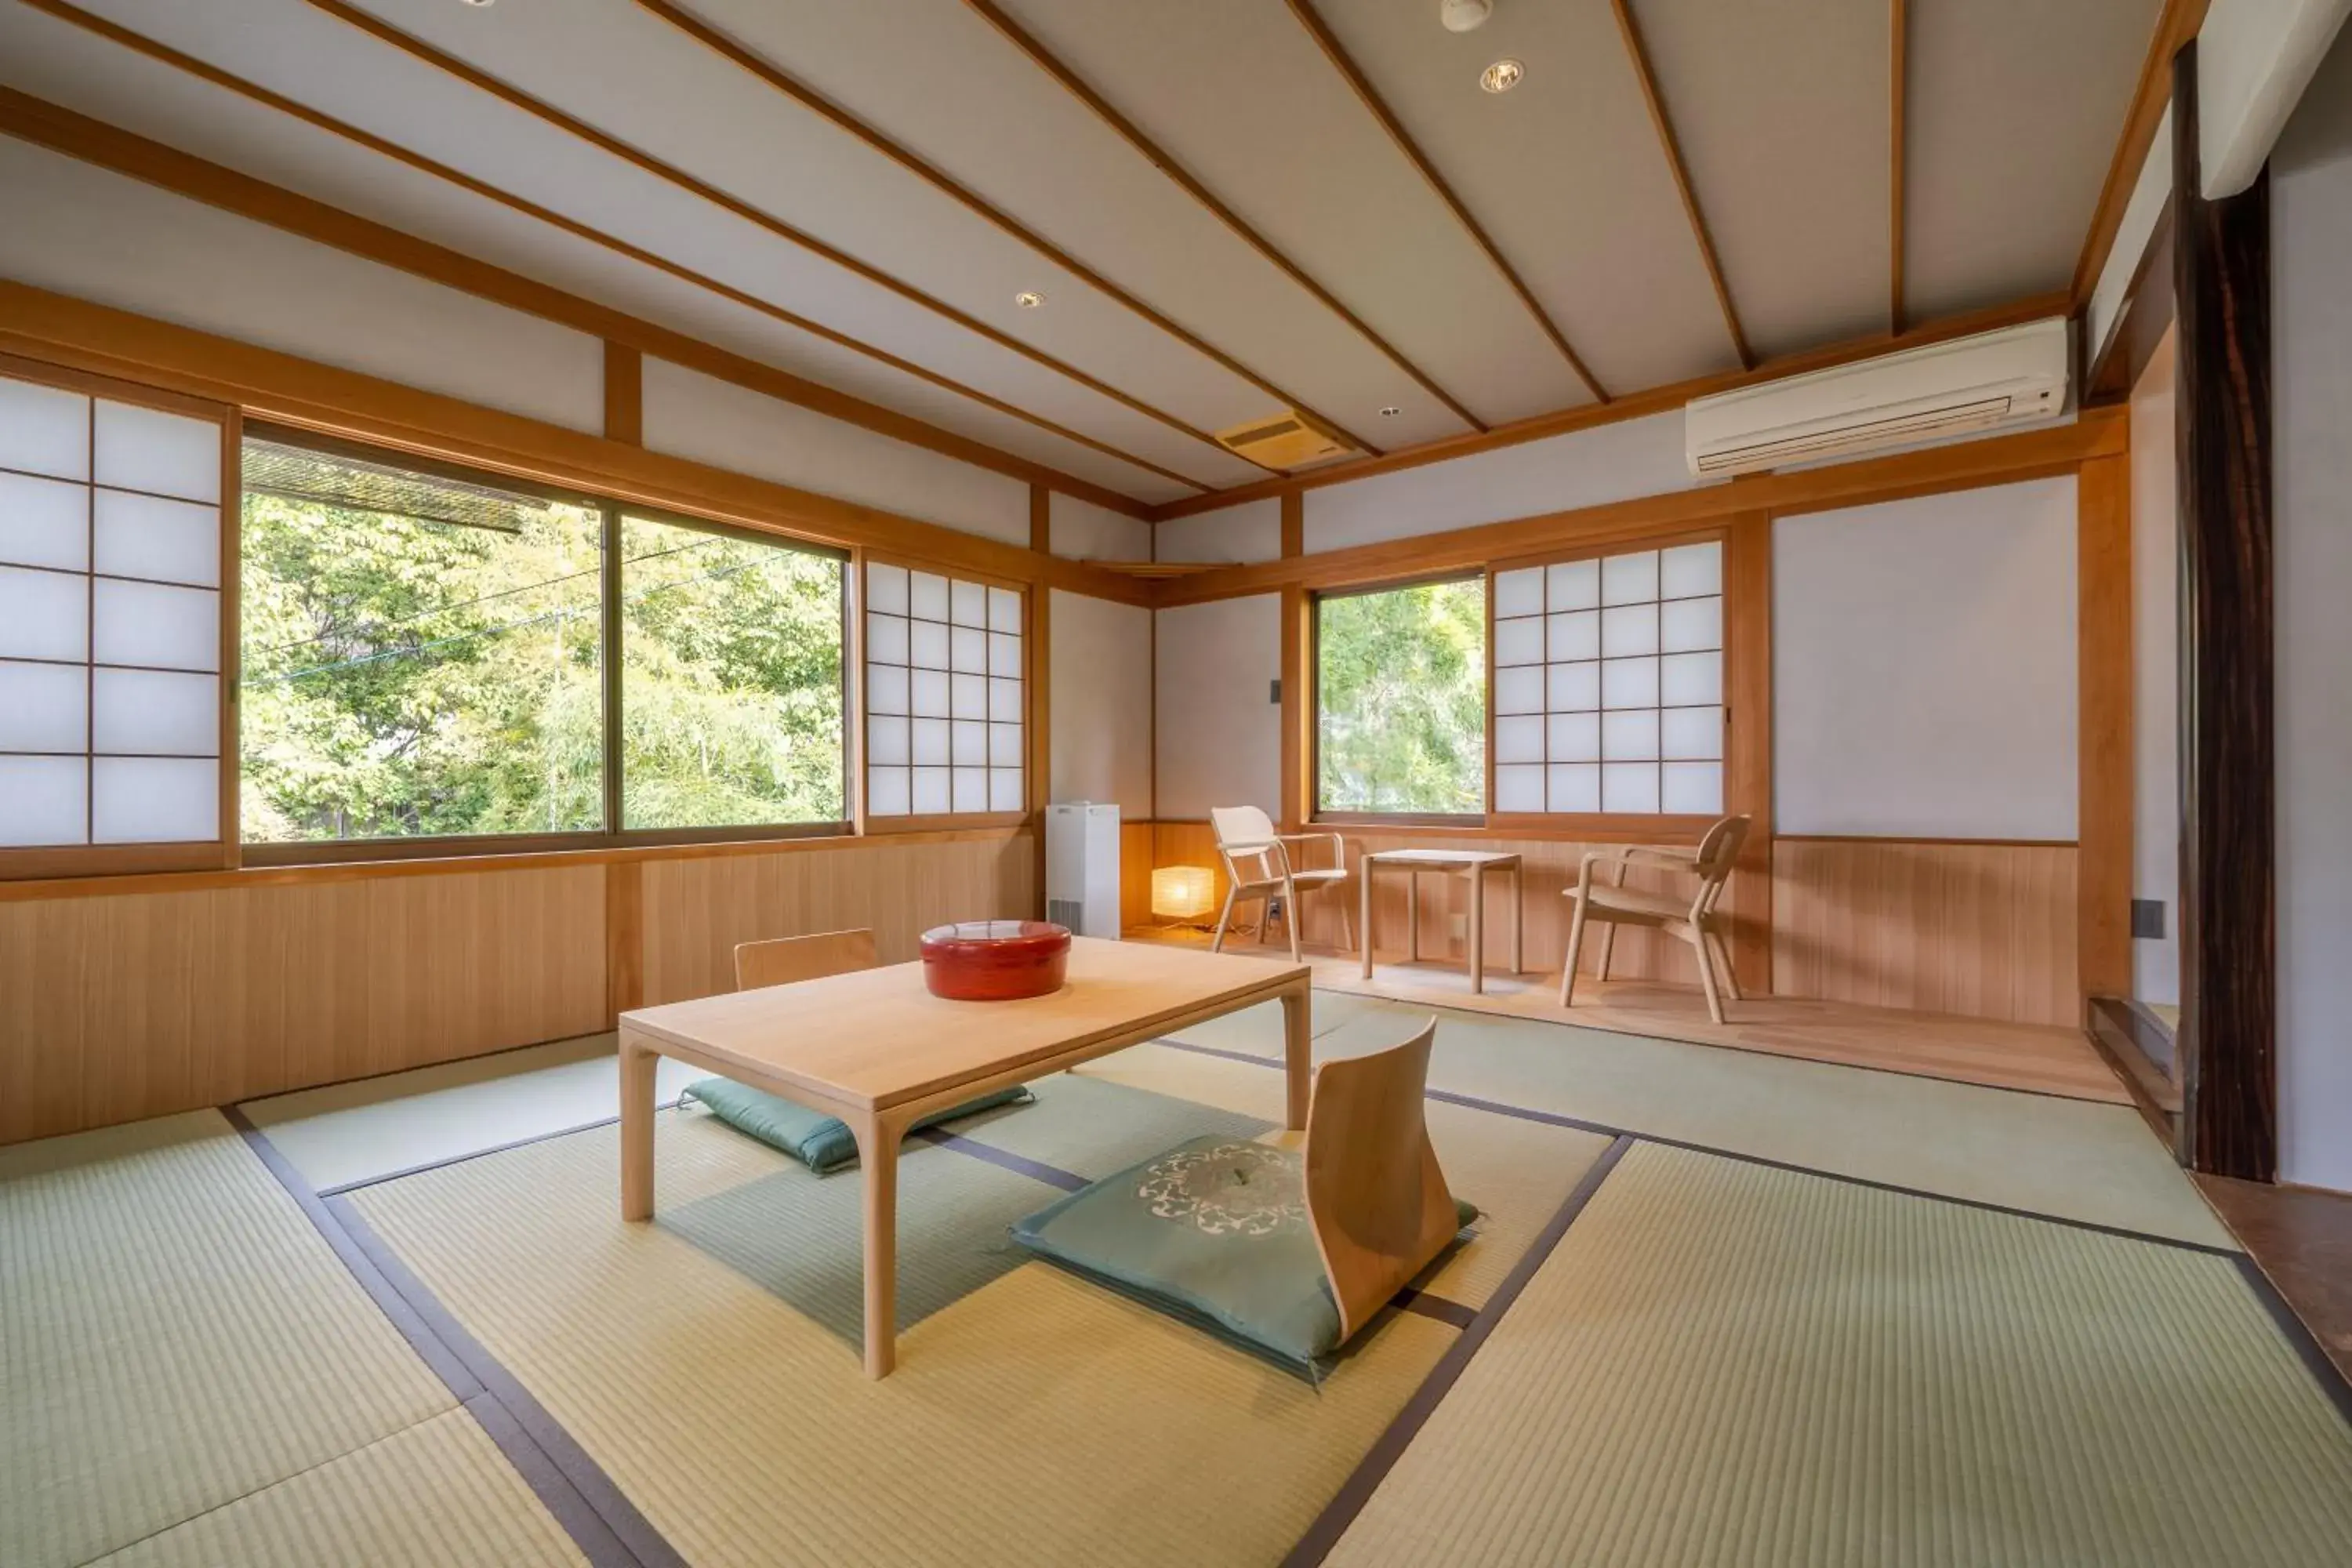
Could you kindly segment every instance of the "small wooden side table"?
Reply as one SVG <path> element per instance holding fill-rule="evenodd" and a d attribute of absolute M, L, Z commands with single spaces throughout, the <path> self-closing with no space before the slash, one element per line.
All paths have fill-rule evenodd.
<path fill-rule="evenodd" d="M 1373 889 L 1376 869 L 1401 868 L 1408 875 L 1409 960 L 1418 960 L 1418 881 L 1421 872 L 1466 873 L 1472 889 L 1468 918 L 1468 970 L 1473 994 L 1484 994 L 1486 879 L 1491 873 L 1507 871 L 1511 884 L 1511 971 L 1515 973 L 1524 971 L 1524 914 L 1521 858 L 1517 854 L 1432 849 L 1402 849 L 1365 854 L 1360 861 L 1361 928 L 1363 946 L 1362 977 L 1370 980 L 1373 968 Z"/>

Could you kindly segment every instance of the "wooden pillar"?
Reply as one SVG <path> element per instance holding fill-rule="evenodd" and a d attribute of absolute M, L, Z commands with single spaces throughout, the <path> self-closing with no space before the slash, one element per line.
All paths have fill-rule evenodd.
<path fill-rule="evenodd" d="M 2182 1159 L 2196 1170 L 2256 1181 L 2273 1180 L 2276 1159 L 2273 680 L 2268 170 L 2242 194 L 2214 203 L 2201 197 L 2195 42 L 2173 60 L 2175 300 L 2178 321 L 2179 521 L 2181 543 L 2181 969 Z"/>
<path fill-rule="evenodd" d="M 2082 998 L 2129 996 L 2133 982 L 2130 923 L 2135 834 L 2133 643 L 2129 457 L 2121 455 L 2085 460 L 2078 474 L 2078 784 L 2077 940 L 2079 989 Z"/>
<path fill-rule="evenodd" d="M 1748 995 L 1766 995 L 1772 991 L 1773 837 L 1771 707 L 1771 517 L 1760 511 L 1736 515 L 1728 524 L 1725 563 L 1727 732 L 1724 800 L 1727 812 L 1748 815 L 1752 825 L 1727 892 L 1732 919 L 1732 964 Z"/>
<path fill-rule="evenodd" d="M 1284 831 L 1297 832 L 1312 816 L 1315 802 L 1312 765 L 1312 675 L 1308 668 L 1313 647 L 1310 599 L 1305 589 L 1292 584 L 1282 589 L 1280 646 L 1280 799 L 1275 815 Z M 1303 493 L 1292 489 L 1280 496 L 1280 548 L 1284 558 L 1295 558 L 1303 552 Z"/>
<path fill-rule="evenodd" d="M 1035 918 L 1045 919 L 1046 895 L 1045 808 L 1050 800 L 1051 644 L 1050 588 L 1041 572 L 1029 586 L 1029 619 L 1025 645 L 1028 699 L 1028 800 L 1034 839 L 1034 901 Z M 1051 554 L 1051 491 L 1046 486 L 1032 484 L 1030 494 L 1030 549 L 1040 555 Z"/>

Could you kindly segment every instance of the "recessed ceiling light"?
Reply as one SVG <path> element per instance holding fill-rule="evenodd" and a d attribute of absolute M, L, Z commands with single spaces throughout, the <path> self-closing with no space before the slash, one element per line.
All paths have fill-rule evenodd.
<path fill-rule="evenodd" d="M 1400 416 L 1402 411 L 1399 405 L 1387 405 L 1382 407 L 1378 411 L 1381 417 L 1387 418 Z"/>
<path fill-rule="evenodd" d="M 1493 62 L 1480 74 L 1479 86 L 1489 94 L 1504 93 L 1517 86 L 1527 73 L 1523 62 L 1514 58 L 1505 58 Z"/>
<path fill-rule="evenodd" d="M 495 0 L 463 0 L 464 4 L 476 7 L 486 7 L 493 4 Z"/>
<path fill-rule="evenodd" d="M 1014 302 L 1020 309 L 1032 310 L 1041 307 L 1045 301 L 1042 293 L 1025 290 L 1015 294 Z"/>

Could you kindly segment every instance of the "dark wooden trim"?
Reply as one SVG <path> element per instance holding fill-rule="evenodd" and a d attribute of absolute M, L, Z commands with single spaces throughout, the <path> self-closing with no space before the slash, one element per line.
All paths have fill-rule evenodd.
<path fill-rule="evenodd" d="M 1287 0 L 1288 8 L 1399 151 L 1425 181 L 1502 278 L 1566 362 L 1600 404 L 1609 402 L 1609 395 L 1567 341 L 1565 335 L 1497 246 L 1403 126 L 1308 0 Z"/>
<path fill-rule="evenodd" d="M 966 4 L 1026 58 L 1076 99 L 1163 174 L 1293 282 L 1338 317 L 1475 432 L 1488 427 L 1222 200 L 992 0 L 966 0 Z M 1360 449 L 1378 456 L 1381 450 L 1332 418 L 1296 402 L 1292 407 L 1342 436 Z"/>
<path fill-rule="evenodd" d="M 1612 0 L 1612 7 L 1654 130 L 1663 150 L 1742 369 L 1752 369 L 1757 362 L 1738 318 L 1720 261 L 1691 181 L 1635 20 L 1627 0 Z"/>
<path fill-rule="evenodd" d="M 2195 1170 L 2262 1183 L 2273 1179 L 2276 1165 L 2273 658 L 2269 173 L 2239 195 L 2208 203 L 2200 192 L 2195 42 L 2173 60 L 2175 300 L 2179 321 L 2179 515 L 2182 543 L 2181 973 L 2182 1156 Z"/>
<path fill-rule="evenodd" d="M 2116 319 L 2102 344 L 2084 343 L 2084 353 L 2092 359 L 2082 379 L 2085 405 L 2127 401 L 2174 321 L 2174 275 L 2175 220 L 2168 197 L 2138 261 Z"/>

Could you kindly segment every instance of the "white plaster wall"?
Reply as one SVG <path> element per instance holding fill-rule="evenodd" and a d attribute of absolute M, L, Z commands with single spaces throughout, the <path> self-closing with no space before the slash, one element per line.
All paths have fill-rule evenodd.
<path fill-rule="evenodd" d="M 647 448 L 1026 547 L 1029 538 L 1028 484 L 660 360 L 647 359 L 644 368 L 644 440 Z"/>
<path fill-rule="evenodd" d="M 580 430 L 602 430 L 602 345 L 598 340 L 19 141 L 0 137 L 0 277 Z"/>
<path fill-rule="evenodd" d="M 1117 802 L 1124 822 L 1150 816 L 1151 665 L 1152 610 L 1056 590 L 1050 592 L 1049 797 L 1055 803 L 1074 801 Z"/>
<path fill-rule="evenodd" d="M 2273 479 L 2275 493 L 2278 1095 L 2282 1179 L 2352 1192 L 2352 43 L 2340 37 L 2279 142 L 2273 162 Z"/>
<path fill-rule="evenodd" d="M 2179 560 L 2173 338 L 2168 333 L 2130 396 L 2131 549 L 2134 691 L 2134 896 L 2166 905 L 2165 933 L 2161 939 L 2135 939 L 2133 995 L 2143 1002 L 2175 1005 L 2179 999 Z"/>
<path fill-rule="evenodd" d="M 1780 519 L 1774 525 L 1773 595 L 1775 821 L 1782 833 L 1966 838 L 2073 840 L 2077 831 L 2076 482 L 2072 476 Z"/>
<path fill-rule="evenodd" d="M 1678 409 L 1307 491 L 1304 498 L 1304 549 L 1307 553 L 1686 489 L 1696 485 L 1685 459 L 1684 414 Z"/>
<path fill-rule="evenodd" d="M 1161 522 L 1154 525 L 1157 561 L 1172 562 L 1252 563 L 1277 559 L 1280 555 L 1280 500 L 1270 498 Z"/>
<path fill-rule="evenodd" d="M 1144 561 L 1151 559 L 1152 524 L 1078 498 L 1054 491 L 1050 498 L 1049 540 L 1052 553 L 1071 559 L 1092 560 Z"/>
<path fill-rule="evenodd" d="M 1271 699 L 1271 686 L 1280 674 L 1280 595 L 1264 595 L 1156 611 L 1157 814 L 1167 819 L 1204 819 L 1213 806 L 1255 804 L 1278 816 L 1280 748 L 1279 705 Z"/>

